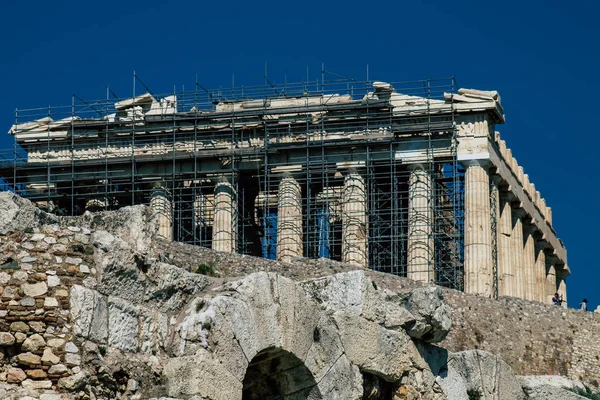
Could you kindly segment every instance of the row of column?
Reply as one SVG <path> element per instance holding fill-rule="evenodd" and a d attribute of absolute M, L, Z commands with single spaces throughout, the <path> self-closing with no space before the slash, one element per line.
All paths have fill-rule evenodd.
<path fill-rule="evenodd" d="M 527 217 L 522 209 L 512 209 L 510 193 L 490 193 L 490 179 L 487 160 L 470 160 L 465 163 L 465 237 L 464 246 L 465 292 L 483 295 L 489 297 L 493 296 L 494 262 L 492 255 L 492 212 L 496 214 L 496 231 L 498 295 L 518 297 L 530 300 L 549 303 L 554 292 L 561 292 L 566 300 L 566 285 L 564 281 L 566 274 L 556 270 L 557 266 L 546 255 L 546 242 L 538 239 L 535 225 L 527 223 Z M 497 198 L 497 209 L 491 210 L 490 196 Z M 493 185 L 491 190 L 498 190 L 497 185 Z"/>
<path fill-rule="evenodd" d="M 431 176 L 422 164 L 414 164 L 410 166 L 409 191 L 407 268 L 409 279 L 430 282 L 434 280 L 433 253 L 433 203 Z M 364 179 L 360 173 L 350 172 L 345 175 L 341 201 L 342 221 L 342 262 L 368 267 L 368 237 L 367 196 Z M 277 248 L 276 258 L 287 263 L 294 257 L 303 257 L 302 204 L 302 192 L 300 184 L 292 175 L 281 178 L 278 191 Z M 224 181 L 216 184 L 214 191 L 214 205 L 212 239 L 212 249 L 224 252 L 235 252 L 237 245 L 237 205 L 235 189 L 230 183 Z M 159 226 L 158 236 L 166 240 L 172 240 L 172 223 L 170 195 L 166 189 L 158 188 L 152 192 L 150 205 L 157 217 Z M 206 200 L 204 196 L 198 196 L 194 201 L 194 208 L 199 210 L 206 207 Z"/>

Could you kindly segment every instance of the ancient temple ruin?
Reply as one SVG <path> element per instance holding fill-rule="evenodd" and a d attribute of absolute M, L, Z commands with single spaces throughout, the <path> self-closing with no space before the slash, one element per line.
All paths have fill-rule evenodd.
<path fill-rule="evenodd" d="M 16 122 L 8 131 L 14 138 L 14 148 L 0 157 L 0 174 L 3 187 L 33 201 L 40 207 L 59 214 L 81 215 L 86 210 L 115 209 L 126 205 L 149 204 L 159 217 L 163 239 L 199 245 L 221 251 L 289 261 L 296 257 L 327 258 L 490 297 L 511 296 L 547 303 L 557 290 L 566 301 L 566 278 L 569 274 L 565 247 L 552 226 L 552 212 L 496 130 L 505 118 L 498 92 L 456 88 L 453 79 L 390 83 L 337 79 L 292 84 L 212 90 L 196 85 L 195 89 L 161 96 L 148 92 L 125 99 L 116 98 L 109 90 L 105 101 L 84 101 L 74 96 L 70 106 L 16 111 Z"/>

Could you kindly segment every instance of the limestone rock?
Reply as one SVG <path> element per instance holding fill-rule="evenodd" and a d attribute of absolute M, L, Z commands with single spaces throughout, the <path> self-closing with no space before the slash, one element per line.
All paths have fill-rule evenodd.
<path fill-rule="evenodd" d="M 427 286 L 427 287 L 415 289 L 410 296 L 406 305 L 407 310 L 417 319 L 412 325 L 407 327 L 407 332 L 410 336 L 430 343 L 434 343 L 442 341 L 450 331 L 452 324 L 450 307 L 443 302 L 443 297 L 441 289 L 435 286 Z"/>
<path fill-rule="evenodd" d="M 26 379 L 21 383 L 24 388 L 33 389 L 50 389 L 52 386 L 52 382 L 49 380 L 36 380 Z"/>
<path fill-rule="evenodd" d="M 470 350 L 461 352 L 448 354 L 447 367 L 447 372 L 438 377 L 439 384 L 448 398 L 460 400 L 460 399 L 469 400 L 468 391 L 477 393 L 483 398 L 497 400 L 520 400 L 525 398 L 521 385 L 513 371 L 506 363 L 496 356 L 484 351 L 476 350 Z"/>
<path fill-rule="evenodd" d="M 42 336 L 38 334 L 35 334 L 30 336 L 23 342 L 22 346 L 22 350 L 28 352 L 35 352 L 40 348 L 45 346 L 46 342 Z"/>
<path fill-rule="evenodd" d="M 13 332 L 19 332 L 24 333 L 29 332 L 30 328 L 26 323 L 21 321 L 17 321 L 10 324 L 10 330 Z"/>
<path fill-rule="evenodd" d="M 7 382 L 10 383 L 20 383 L 25 380 L 27 376 L 23 370 L 19 368 L 9 368 L 7 375 Z"/>
<path fill-rule="evenodd" d="M 34 354 L 27 352 L 28 353 L 23 353 L 19 354 L 16 358 L 18 363 L 21 365 L 29 366 L 36 365 L 40 365 L 41 363 L 41 358 L 38 356 Z"/>
<path fill-rule="evenodd" d="M 64 374 L 68 372 L 68 370 L 66 366 L 62 364 L 55 364 L 57 365 L 53 365 L 48 369 L 48 373 L 52 375 L 60 375 Z"/>
<path fill-rule="evenodd" d="M 43 353 L 42 357 L 41 358 L 41 362 L 45 365 L 52 365 L 60 363 L 60 358 L 53 353 L 52 349 L 48 348 L 46 348 Z"/>
<path fill-rule="evenodd" d="M 9 191 L 0 192 L 0 214 L 2 217 L 0 220 L 0 235 L 6 235 L 12 232 L 19 231 L 23 231 L 27 228 L 31 228 L 43 224 L 50 224 L 58 222 L 58 217 L 41 211 L 34 206 L 31 202 L 16 195 Z"/>
<path fill-rule="evenodd" d="M 40 296 L 46 294 L 48 290 L 48 287 L 45 282 L 37 282 L 39 283 L 31 284 L 27 284 L 27 283 L 23 285 L 23 288 L 25 295 L 32 297 Z"/>
<path fill-rule="evenodd" d="M 59 388 L 68 391 L 76 391 L 80 389 L 86 385 L 89 381 L 89 376 L 87 372 L 82 371 L 71 376 L 59 379 L 57 386 Z"/>
<path fill-rule="evenodd" d="M 12 346 L 15 342 L 15 337 L 11 334 L 7 332 L 0 332 L 0 346 Z"/>

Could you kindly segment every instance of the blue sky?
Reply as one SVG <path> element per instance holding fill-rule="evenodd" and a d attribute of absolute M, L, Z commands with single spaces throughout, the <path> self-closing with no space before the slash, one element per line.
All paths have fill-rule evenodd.
<path fill-rule="evenodd" d="M 572 276 L 567 279 L 570 305 L 575 306 L 586 296 L 593 309 L 600 303 L 596 228 L 600 226 L 600 213 L 596 212 L 600 195 L 597 161 L 600 142 L 596 104 L 600 83 L 596 75 L 600 61 L 600 28 L 597 22 L 600 6 L 595 2 L 522 1 L 486 2 L 482 1 L 334 2 L 306 0 L 301 2 L 171 1 L 106 1 L 102 2 L 62 1 L 57 2 L 2 0 L 0 10 L 0 149 L 12 146 L 6 133 L 14 121 L 14 109 L 70 104 L 72 93 L 87 99 L 104 98 L 107 84 L 122 97 L 130 95 L 133 70 L 156 92 L 170 92 L 174 85 L 192 88 L 197 73 L 201 84 L 207 87 L 230 86 L 233 73 L 237 84 L 249 85 L 262 83 L 264 64 L 268 63 L 271 81 L 302 80 L 308 68 L 317 75 L 323 62 L 327 69 L 346 76 L 365 77 L 368 63 L 371 79 L 398 81 L 455 76 L 461 87 L 499 90 L 507 117 L 506 125 L 496 127 L 553 211 L 555 229 L 566 244 Z"/>

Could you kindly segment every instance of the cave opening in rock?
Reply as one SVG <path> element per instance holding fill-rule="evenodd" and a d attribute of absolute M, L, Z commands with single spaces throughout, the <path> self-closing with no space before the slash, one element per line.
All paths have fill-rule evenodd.
<path fill-rule="evenodd" d="M 243 382 L 243 400 L 301 400 L 306 399 L 314 400 L 323 399 L 312 374 L 301 360 L 293 354 L 278 348 L 270 348 L 260 352 L 253 358 L 248 367 Z"/>

